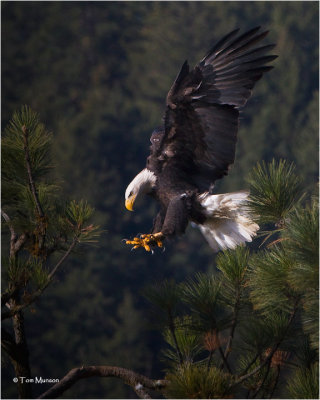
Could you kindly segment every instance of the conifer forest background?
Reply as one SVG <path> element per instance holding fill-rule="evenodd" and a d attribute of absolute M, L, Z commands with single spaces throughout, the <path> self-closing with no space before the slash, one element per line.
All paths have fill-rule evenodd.
<path fill-rule="evenodd" d="M 161 123 L 166 94 L 185 59 L 192 65 L 199 61 L 216 41 L 238 26 L 242 32 L 258 25 L 270 32 L 265 42 L 277 44 L 274 53 L 279 56 L 272 64 L 276 67 L 256 85 L 253 96 L 242 113 L 235 165 L 228 176 L 217 185 L 218 192 L 235 191 L 246 187 L 247 174 L 257 162 L 283 158 L 294 162 L 306 190 L 312 191 L 318 178 L 318 5 L 316 1 L 278 1 L 132 2 L 10 2 L 2 1 L 2 129 L 6 126 L 14 111 L 26 104 L 39 113 L 41 120 L 53 134 L 55 174 L 62 184 L 65 195 L 78 200 L 85 199 L 95 208 L 94 221 L 103 231 L 97 246 L 85 248 L 68 260 L 55 283 L 49 287 L 39 301 L 26 311 L 25 320 L 33 375 L 60 379 L 72 368 L 83 365 L 114 365 L 132 369 L 150 377 L 161 376 L 164 367 L 160 355 L 163 339 L 157 328 L 151 306 L 144 297 L 144 291 L 153 283 L 167 279 L 180 282 L 196 273 L 215 270 L 215 257 L 198 230 L 189 227 L 185 236 L 166 245 L 166 251 L 152 255 L 142 251 L 131 251 L 122 239 L 149 232 L 157 206 L 147 199 L 131 214 L 124 209 L 124 192 L 128 183 L 144 167 L 149 148 L 149 138 L 153 128 Z M 93 378 L 78 383 L 66 393 L 69 398 L 136 398 L 134 392 L 118 380 Z M 2 359 L 2 398 L 15 398 L 14 370 L 4 353 Z M 39 385 L 34 388 L 35 397 L 50 386 Z"/>

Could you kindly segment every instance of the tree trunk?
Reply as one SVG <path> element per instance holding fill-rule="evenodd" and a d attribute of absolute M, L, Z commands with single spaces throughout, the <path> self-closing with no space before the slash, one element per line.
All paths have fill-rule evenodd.
<path fill-rule="evenodd" d="M 29 353 L 26 338 L 24 324 L 24 318 L 23 313 L 24 312 L 20 311 L 12 317 L 14 333 L 15 335 L 16 351 L 16 355 L 15 359 L 12 359 L 16 377 L 18 379 L 17 383 L 19 396 L 20 399 L 31 399 L 32 397 L 31 383 L 26 382 L 26 380 L 31 378 L 30 368 L 29 361 Z"/>

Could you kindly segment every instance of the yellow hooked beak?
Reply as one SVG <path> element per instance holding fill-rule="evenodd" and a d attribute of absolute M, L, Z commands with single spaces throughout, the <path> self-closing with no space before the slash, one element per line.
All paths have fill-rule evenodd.
<path fill-rule="evenodd" d="M 125 207 L 128 209 L 126 210 L 133 211 L 133 206 L 136 196 L 137 195 L 131 195 L 128 199 L 126 199 L 125 203 Z"/>

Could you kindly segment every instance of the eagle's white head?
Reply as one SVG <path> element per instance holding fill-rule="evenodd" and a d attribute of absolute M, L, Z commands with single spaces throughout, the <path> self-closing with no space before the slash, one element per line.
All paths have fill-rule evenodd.
<path fill-rule="evenodd" d="M 155 186 L 156 182 L 156 177 L 154 173 L 149 169 L 145 168 L 136 176 L 128 186 L 125 193 L 125 206 L 129 211 L 133 211 L 133 205 L 139 195 L 144 194 L 150 193 Z"/>

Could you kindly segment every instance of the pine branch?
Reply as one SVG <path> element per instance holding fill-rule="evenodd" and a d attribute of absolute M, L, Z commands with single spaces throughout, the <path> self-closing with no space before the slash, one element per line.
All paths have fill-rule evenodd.
<path fill-rule="evenodd" d="M 58 262 L 49 274 L 48 276 L 49 280 L 49 282 L 52 281 L 53 277 L 56 273 L 59 268 L 62 264 L 67 258 L 70 254 L 78 242 L 78 238 L 79 237 L 75 236 L 71 244 L 68 249 L 64 255 Z M 47 287 L 49 283 L 45 286 L 45 288 Z"/>
<path fill-rule="evenodd" d="M 298 306 L 300 302 L 300 298 L 297 298 L 292 311 L 285 331 L 280 339 L 279 339 L 263 362 L 252 371 L 238 378 L 232 385 L 233 386 L 237 385 L 254 375 L 260 370 L 268 363 L 271 361 L 274 354 L 277 350 L 282 342 L 287 332 L 293 321 L 298 309 Z"/>
<path fill-rule="evenodd" d="M 14 245 L 14 254 L 16 255 L 20 250 L 23 246 L 28 238 L 28 234 L 26 233 L 24 233 L 20 235 L 20 236 L 16 241 Z"/>
<path fill-rule="evenodd" d="M 241 377 L 232 385 L 236 385 L 241 383 L 247 379 L 254 375 L 264 367 L 272 358 L 272 357 L 279 346 L 281 342 L 280 343 L 278 342 L 272 349 L 272 350 L 269 355 L 265 358 L 263 362 L 252 371 Z"/>
<path fill-rule="evenodd" d="M 211 350 L 209 353 L 209 355 L 207 363 L 207 370 L 208 372 L 211 366 L 211 362 L 213 357 L 214 351 Z"/>
<path fill-rule="evenodd" d="M 10 258 L 12 258 L 16 256 L 16 255 L 22 247 L 27 239 L 28 235 L 25 233 L 21 234 L 19 238 L 14 229 L 9 216 L 2 210 L 1 209 L 1 214 L 8 226 L 10 233 Z"/>
<path fill-rule="evenodd" d="M 16 350 L 17 350 L 17 358 L 13 360 L 13 364 L 16 376 L 21 377 L 30 378 L 31 374 L 29 358 L 29 353 L 26 336 L 25 329 L 24 316 L 21 310 L 13 315 L 12 319 L 14 334 Z M 21 382 L 19 379 L 18 386 L 19 398 L 26 399 L 32 399 L 32 387 L 30 383 L 26 381 Z M 14 309 L 17 303 L 18 295 L 10 301 Z"/>
<path fill-rule="evenodd" d="M 174 320 L 171 312 L 169 311 L 168 315 L 169 323 L 169 329 L 173 339 L 176 349 L 179 359 L 180 365 L 184 364 L 183 363 L 183 359 L 181 351 L 179 347 L 176 335 L 175 328 Z"/>
<path fill-rule="evenodd" d="M 81 379 L 86 379 L 92 377 L 115 377 L 120 379 L 133 388 L 139 398 L 151 398 L 145 389 L 157 390 L 161 390 L 167 386 L 167 380 L 152 380 L 131 370 L 119 367 L 109 366 L 89 366 L 87 367 L 75 368 L 68 372 L 68 373 L 61 381 L 57 383 L 47 391 L 40 396 L 39 399 L 50 398 L 56 398 L 60 396 L 68 389 Z"/>
<path fill-rule="evenodd" d="M 3 348 L 7 352 L 11 359 L 15 370 L 16 376 L 23 376 L 29 379 L 30 373 L 29 355 L 24 326 L 24 318 L 21 311 L 17 309 L 17 312 L 12 315 L 13 328 L 14 332 L 14 338 L 2 328 L 2 339 L 1 343 Z M 14 259 L 17 253 L 23 246 L 27 238 L 27 234 L 22 234 L 18 239 L 13 227 L 9 216 L 2 210 L 1 213 L 8 225 L 10 232 L 10 259 Z M 14 286 L 9 292 L 5 293 L 5 296 L 2 296 L 2 304 L 8 303 L 8 307 L 16 308 L 17 298 L 19 297 L 18 288 Z M 20 382 L 19 380 L 18 385 L 19 398 L 31 398 L 32 394 L 31 385 L 25 382 Z"/>
<path fill-rule="evenodd" d="M 277 374 L 275 380 L 274 385 L 269 396 L 270 400 L 272 398 L 276 388 L 279 381 L 280 373 L 280 371 L 281 369 L 279 364 L 277 367 Z"/>
<path fill-rule="evenodd" d="M 271 163 L 267 164 L 263 162 L 255 167 L 252 171 L 248 181 L 250 185 L 250 196 L 247 205 L 249 211 L 256 219 L 259 224 L 272 223 L 280 228 L 286 226 L 286 218 L 288 214 L 301 199 L 299 196 L 301 192 L 301 185 L 302 179 L 295 174 L 295 168 L 292 162 L 291 164 L 284 160 L 276 161 L 274 158 Z"/>
<path fill-rule="evenodd" d="M 245 286 L 246 274 L 249 255 L 248 249 L 239 247 L 236 250 L 220 253 L 217 258 L 217 267 L 222 273 L 222 286 L 224 289 L 224 296 L 228 304 L 232 305 L 232 317 L 229 335 L 224 353 L 225 360 L 227 360 L 231 351 L 236 327 L 238 323 L 238 318 L 241 305 L 241 296 Z M 219 367 L 222 368 L 222 363 Z"/>
<path fill-rule="evenodd" d="M 232 373 L 231 369 L 229 365 L 222 349 L 220 345 L 219 348 L 219 352 L 223 361 L 222 367 L 224 365 L 226 367 L 230 374 L 232 374 Z"/>
<path fill-rule="evenodd" d="M 246 374 L 250 368 L 256 361 L 259 356 L 259 354 L 257 353 L 250 363 L 248 365 L 245 370 L 244 370 L 242 374 Z"/>
<path fill-rule="evenodd" d="M 44 213 L 41 205 L 39 200 L 35 185 L 32 174 L 31 165 L 30 155 L 29 152 L 28 135 L 28 131 L 25 125 L 23 125 L 21 129 L 23 133 L 24 137 L 24 149 L 26 166 L 28 174 L 29 184 L 33 197 L 35 202 L 39 217 L 42 218 L 44 217 Z"/>
<path fill-rule="evenodd" d="M 18 360 L 19 358 L 19 353 L 14 338 L 10 333 L 6 331 L 4 327 L 2 325 L 1 330 L 1 345 L 2 347 L 6 352 L 9 356 L 11 358 L 14 360 Z"/>
<path fill-rule="evenodd" d="M 135 391 L 139 398 L 144 399 L 151 399 L 151 397 L 145 388 L 141 384 L 137 384 L 134 388 Z"/>
<path fill-rule="evenodd" d="M 240 294 L 238 289 L 237 291 L 236 298 L 234 306 L 232 323 L 228 340 L 224 355 L 226 362 L 228 358 L 232 348 L 232 344 L 234 336 L 235 329 L 238 321 L 239 308 L 240 302 Z"/>
<path fill-rule="evenodd" d="M 225 359 L 227 360 L 232 348 L 232 344 L 234 336 L 235 329 L 237 324 L 237 313 L 235 310 L 234 316 L 231 327 L 230 333 L 227 344 L 224 354 Z"/>
<path fill-rule="evenodd" d="M 1 306 L 5 306 L 8 301 L 17 293 L 18 289 L 17 287 L 13 287 L 12 290 L 8 290 L 1 295 Z"/>
<path fill-rule="evenodd" d="M 30 156 L 29 151 L 29 146 L 28 137 L 29 133 L 27 128 L 24 124 L 21 128 L 24 136 L 24 149 L 26 166 L 28 174 L 29 184 L 30 189 L 33 196 L 37 211 L 39 220 L 39 250 L 42 249 L 45 241 L 46 233 L 46 224 L 45 217 L 38 195 L 34 181 L 32 173 Z"/>
<path fill-rule="evenodd" d="M 11 223 L 10 217 L 2 210 L 1 209 L 1 214 L 4 219 L 6 222 L 10 231 L 10 258 L 14 257 L 14 246 L 16 239 L 17 236 Z"/>
<path fill-rule="evenodd" d="M 2 210 L 1 209 L 1 214 L 8 226 L 10 233 L 10 248 L 9 255 L 10 259 L 11 259 L 15 258 L 17 254 L 23 246 L 29 236 L 25 233 L 21 234 L 19 238 L 18 237 L 12 225 L 10 217 Z M 11 299 L 17 294 L 18 288 L 15 286 L 10 289 L 1 295 L 1 306 L 4 306 Z"/>
<path fill-rule="evenodd" d="M 255 391 L 252 396 L 252 398 L 255 398 L 257 396 L 265 382 L 269 374 L 271 365 L 271 358 L 267 364 L 267 370 L 262 380 Z"/>
<path fill-rule="evenodd" d="M 12 317 L 38 299 L 44 291 L 52 281 L 54 276 L 59 268 L 68 257 L 78 242 L 78 238 L 79 237 L 75 236 L 67 251 L 54 267 L 51 271 L 48 276 L 48 282 L 42 288 L 38 290 L 32 295 L 22 304 L 17 305 L 13 307 L 8 311 L 2 313 L 1 319 L 4 320 L 8 318 Z"/>

